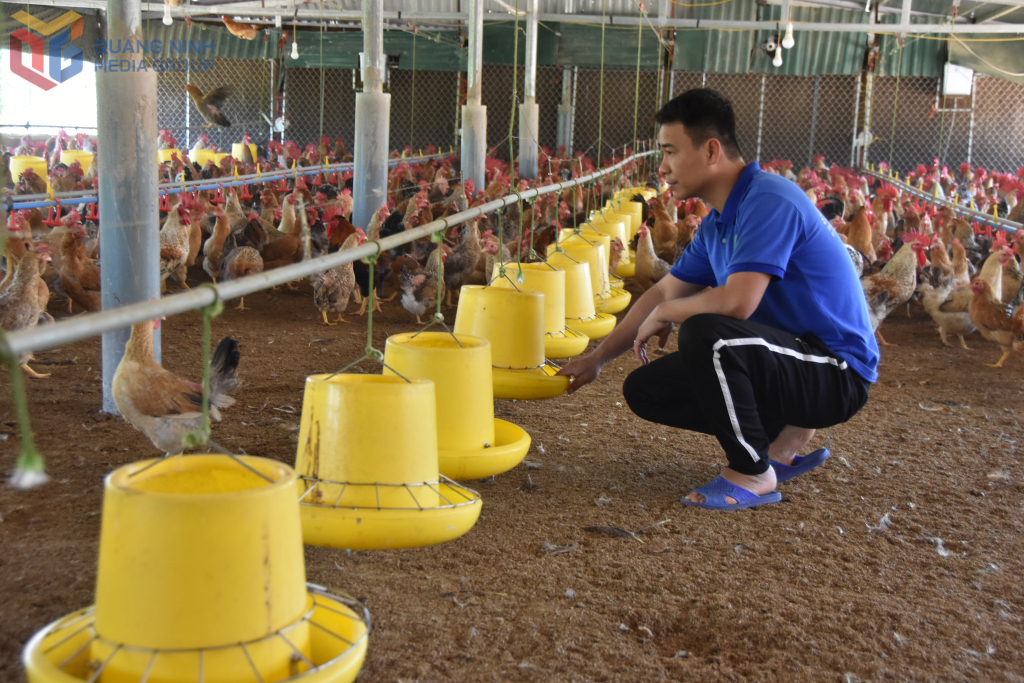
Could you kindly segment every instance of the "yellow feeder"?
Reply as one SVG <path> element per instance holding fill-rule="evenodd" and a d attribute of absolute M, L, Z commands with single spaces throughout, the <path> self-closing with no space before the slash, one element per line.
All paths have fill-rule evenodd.
<path fill-rule="evenodd" d="M 633 239 L 638 231 L 640 220 L 631 213 L 624 212 L 611 207 L 605 207 L 604 209 L 592 212 L 589 223 L 595 226 L 600 223 L 622 223 L 625 228 L 625 232 L 628 236 L 629 240 Z"/>
<path fill-rule="evenodd" d="M 482 509 L 479 494 L 439 477 L 437 427 L 433 381 L 422 379 L 404 379 L 397 376 L 337 374 L 306 377 L 296 469 L 306 488 L 299 498 L 305 544 L 355 549 L 373 549 L 419 547 L 445 542 L 465 534 L 475 523 Z M 385 424 L 384 419 L 401 415 L 399 422 Z"/>
<path fill-rule="evenodd" d="M 243 151 L 243 143 L 232 143 L 232 150 L 231 155 L 238 161 L 242 161 Z M 254 163 L 257 159 L 257 146 L 250 143 L 248 146 Z"/>
<path fill-rule="evenodd" d="M 220 152 L 214 154 L 214 163 L 219 166 L 225 158 L 232 156 L 231 154 L 227 153 L 218 153 Z"/>
<path fill-rule="evenodd" d="M 566 271 L 566 287 L 565 304 L 566 324 L 569 328 L 587 335 L 590 339 L 600 339 L 611 333 L 617 322 L 615 317 L 611 315 L 596 313 L 590 274 L 590 264 L 586 261 L 578 261 L 567 253 L 557 252 L 548 257 L 547 262 Z"/>
<path fill-rule="evenodd" d="M 216 159 L 217 153 L 206 149 L 201 149 L 192 151 L 192 156 L 189 157 L 193 162 L 198 163 L 200 167 L 204 167 L 209 162 L 217 163 Z"/>
<path fill-rule="evenodd" d="M 562 229 L 560 237 L 560 245 L 564 248 L 587 248 L 593 245 L 599 245 L 602 250 L 602 256 L 604 260 L 604 267 L 601 271 L 606 273 L 610 264 L 610 250 L 611 236 L 605 233 L 599 232 L 589 224 L 581 224 L 580 229 L 580 234 L 576 234 L 572 229 Z M 549 244 L 548 253 L 554 252 L 555 244 Z M 595 289 L 602 284 L 595 282 Z M 596 262 L 594 268 L 599 267 Z"/>
<path fill-rule="evenodd" d="M 231 683 L 256 680 L 354 681 L 366 653 L 369 615 L 356 601 L 339 598 L 306 583 L 301 528 L 296 500 L 299 489 L 294 470 L 280 462 L 247 456 L 198 455 L 134 463 L 114 471 L 105 482 L 95 606 L 66 616 L 37 633 L 25 647 L 23 659 L 30 683 L 63 683 L 100 680 L 109 683 L 146 680 L 168 682 L 201 680 Z"/>
<path fill-rule="evenodd" d="M 46 180 L 48 193 L 53 191 L 48 178 L 47 161 L 43 157 L 31 156 L 12 156 L 9 161 L 9 170 L 13 179 L 17 182 L 22 173 L 26 170 L 30 168 L 42 179 Z"/>
<path fill-rule="evenodd" d="M 557 369 L 547 363 L 544 356 L 544 296 L 541 292 L 510 289 L 492 286 L 464 285 L 461 290 L 454 328 L 455 334 L 466 334 L 487 339 L 491 342 L 493 389 L 495 398 L 528 399 L 554 398 L 568 391 L 569 377 L 555 376 Z M 508 272 L 513 267 L 506 264 L 506 274 L 515 278 L 516 271 Z"/>
<path fill-rule="evenodd" d="M 583 225 L 584 227 L 609 236 L 612 241 L 619 239 L 622 243 L 623 249 L 614 273 L 621 277 L 632 277 L 635 273 L 635 260 L 628 247 L 630 240 L 627 236 L 629 232 L 628 224 L 622 220 L 618 220 L 619 214 L 614 214 L 615 218 L 611 218 L 612 214 L 606 213 L 604 217 L 607 221 L 601 220 L 601 214 L 597 214 L 591 222 Z M 625 220 L 630 221 L 628 215 Z"/>
<path fill-rule="evenodd" d="M 180 149 L 175 149 L 162 149 L 158 150 L 158 159 L 160 163 L 166 163 L 172 161 L 172 155 L 177 155 L 180 160 L 181 156 L 181 152 Z"/>
<path fill-rule="evenodd" d="M 605 263 L 602 245 L 595 242 L 588 243 L 581 241 L 578 235 L 563 242 L 566 253 L 576 260 L 587 261 L 590 266 L 590 272 L 594 293 L 595 308 L 597 312 L 613 314 L 622 311 L 628 306 L 631 299 L 631 294 L 620 287 L 612 287 L 610 279 L 606 269 L 601 266 Z M 584 239 L 591 240 L 584 234 Z"/>
<path fill-rule="evenodd" d="M 568 358 L 578 355 L 584 351 L 589 343 L 589 337 L 579 332 L 567 328 L 565 322 L 565 271 L 545 263 L 522 264 L 524 282 L 514 284 L 521 290 L 538 291 L 544 295 L 544 355 L 549 358 Z M 495 287 L 513 288 L 512 278 L 516 277 L 518 271 L 514 263 L 507 267 L 505 278 L 499 278 L 499 266 L 495 265 L 492 281 Z"/>
<path fill-rule="evenodd" d="M 435 384 L 439 469 L 442 475 L 458 480 L 479 479 L 506 472 L 516 466 L 525 457 L 531 442 L 530 436 L 517 425 L 494 418 L 490 344 L 486 339 L 464 335 L 452 335 L 445 332 L 422 332 L 393 335 L 386 340 L 384 376 L 396 373 L 409 378 L 429 379 Z"/>
<path fill-rule="evenodd" d="M 95 157 L 94 153 L 77 150 L 66 150 L 61 152 L 61 162 L 69 166 L 76 161 L 80 163 L 84 174 L 88 172 Z"/>

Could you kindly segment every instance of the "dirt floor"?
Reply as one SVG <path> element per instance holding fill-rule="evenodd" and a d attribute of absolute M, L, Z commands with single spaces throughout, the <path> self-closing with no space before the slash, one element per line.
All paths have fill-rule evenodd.
<path fill-rule="evenodd" d="M 715 477 L 725 460 L 713 439 L 641 422 L 622 404 L 621 382 L 637 363 L 627 356 L 608 365 L 600 380 L 571 397 L 539 402 L 496 400 L 496 415 L 524 427 L 534 440 L 527 462 L 492 480 L 469 483 L 483 495 L 484 511 L 476 527 L 459 540 L 425 549 L 362 552 L 306 547 L 308 580 L 365 600 L 374 620 L 361 682 L 510 680 L 621 681 L 686 680 L 718 681 L 1024 680 L 1024 598 L 1018 589 L 1024 555 L 1021 516 L 1024 469 L 1014 451 L 1020 434 L 1022 358 L 1012 357 L 1003 370 L 981 367 L 998 359 L 999 349 L 976 334 L 967 338 L 974 351 L 942 347 L 930 319 L 917 304 L 910 319 L 898 310 L 881 327 L 889 342 L 869 403 L 851 422 L 835 429 L 827 466 L 780 486 L 784 499 L 779 505 L 729 514 L 683 507 L 678 497 Z M 102 414 L 98 338 L 39 354 L 32 367 L 54 376 L 29 382 L 33 427 L 54 481 L 31 492 L 0 488 L 0 681 L 23 680 L 19 651 L 36 629 L 93 601 L 103 477 L 117 466 L 158 455 L 148 440 L 121 419 Z M 362 353 L 365 323 L 324 327 L 305 284 L 299 292 L 268 292 L 248 297 L 246 313 L 228 308 L 215 324 L 215 340 L 227 334 L 241 340 L 243 389 L 213 437 L 229 448 L 294 463 L 299 417 L 273 409 L 287 404 L 299 409 L 306 375 L 338 369 Z M 163 327 L 165 367 L 199 380 L 201 321 L 195 312 L 168 320 Z M 6 380 L 0 390 L 0 472 L 14 466 L 18 441 Z M 416 327 L 395 301 L 376 319 L 375 342 Z M 632 530 L 662 522 L 636 540 L 588 532 L 584 527 L 604 525 Z M 402 417 L 381 415 L 381 428 Z M 819 432 L 811 447 L 822 446 L 827 435 Z"/>

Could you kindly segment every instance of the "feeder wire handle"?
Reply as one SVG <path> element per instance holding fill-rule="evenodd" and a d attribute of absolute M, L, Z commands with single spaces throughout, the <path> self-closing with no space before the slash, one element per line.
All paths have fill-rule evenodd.
<path fill-rule="evenodd" d="M 188 449 L 209 443 L 211 431 L 209 412 L 210 404 L 209 405 L 211 377 L 212 320 L 223 311 L 224 305 L 217 288 L 210 283 L 206 283 L 201 287 L 209 288 L 214 296 L 214 301 L 201 309 L 203 316 L 203 338 L 202 342 L 203 358 L 202 398 L 201 407 L 201 423 L 199 428 L 185 435 L 182 441 L 184 447 Z"/>

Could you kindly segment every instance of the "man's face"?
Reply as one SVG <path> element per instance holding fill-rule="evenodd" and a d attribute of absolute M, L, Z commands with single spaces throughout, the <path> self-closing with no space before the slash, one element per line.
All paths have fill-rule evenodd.
<path fill-rule="evenodd" d="M 707 143 L 696 148 L 681 123 L 670 123 L 661 126 L 658 133 L 658 141 L 663 153 L 663 158 L 658 170 L 659 175 L 663 177 L 675 199 L 682 200 L 699 195 L 708 174 L 707 155 Z"/>

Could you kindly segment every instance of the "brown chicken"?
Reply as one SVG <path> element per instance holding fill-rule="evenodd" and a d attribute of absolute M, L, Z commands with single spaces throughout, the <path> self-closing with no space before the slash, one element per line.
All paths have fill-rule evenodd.
<path fill-rule="evenodd" d="M 644 292 L 652 287 L 671 271 L 671 264 L 659 258 L 654 249 L 650 231 L 645 225 L 640 225 L 636 254 L 635 281 Z"/>
<path fill-rule="evenodd" d="M 265 271 L 275 268 L 292 264 L 302 260 L 303 254 L 303 244 L 300 238 L 302 222 L 298 220 L 292 220 L 289 231 L 283 234 L 275 240 L 265 244 L 261 252 Z M 285 203 L 291 202 L 291 195 Z"/>
<path fill-rule="evenodd" d="M 421 317 L 437 304 L 438 298 L 444 297 L 444 255 L 440 244 L 431 254 L 427 261 L 425 268 L 415 271 L 411 271 L 403 264 L 400 277 L 402 288 L 401 303 L 406 310 L 416 317 L 417 324 L 423 324 Z M 442 279 L 438 280 L 438 261 L 440 261 Z"/>
<path fill-rule="evenodd" d="M 969 288 L 953 288 L 953 270 L 949 264 L 940 264 L 938 273 L 933 272 L 929 281 L 921 281 L 920 288 L 924 307 L 939 328 L 940 338 L 944 346 L 951 346 L 947 339 L 947 335 L 956 334 L 963 348 L 969 350 L 965 343 L 964 336 L 974 331 L 976 327 L 970 317 L 969 309 L 973 294 Z"/>
<path fill-rule="evenodd" d="M 45 302 L 48 297 L 41 297 L 38 291 L 40 266 L 50 258 L 48 253 L 43 247 L 40 251 L 28 252 L 18 261 L 15 276 L 9 287 L 0 294 L 0 328 L 7 332 L 32 329 L 39 323 L 41 316 L 45 314 Z M 19 363 L 28 376 L 34 378 L 44 378 L 50 375 L 37 373 L 27 365 L 32 354 L 24 354 L 19 359 Z"/>
<path fill-rule="evenodd" d="M 872 216 L 870 208 L 862 206 L 857 212 L 851 222 L 844 226 L 848 244 L 864 255 L 869 263 L 875 262 L 877 257 L 872 238 L 872 226 L 870 220 Z"/>
<path fill-rule="evenodd" d="M 206 214 L 205 208 L 200 201 L 192 201 L 189 205 L 190 218 L 191 222 L 189 228 L 189 244 L 188 255 L 184 263 L 179 266 L 172 274 L 173 279 L 186 287 L 187 269 L 195 264 L 202 250 L 203 238 L 203 225 Z"/>
<path fill-rule="evenodd" d="M 118 409 L 125 420 L 149 438 L 154 445 L 168 456 L 179 454 L 184 450 L 183 438 L 201 427 L 202 385 L 181 378 L 160 366 L 153 354 L 153 320 L 134 325 L 121 362 L 116 369 L 112 384 L 112 395 Z M 235 404 L 235 399 L 230 395 L 240 388 L 242 382 L 236 377 L 240 356 L 237 341 L 226 336 L 216 347 L 211 358 L 209 412 L 211 421 L 217 422 L 221 420 L 220 410 Z"/>
<path fill-rule="evenodd" d="M 61 249 L 61 263 L 59 275 L 61 286 L 68 298 L 68 309 L 71 313 L 74 302 L 87 311 L 92 312 L 101 310 L 101 297 L 100 290 L 101 284 L 100 269 L 87 257 L 84 245 L 86 231 L 79 225 L 75 231 L 66 233 L 62 238 Z"/>
<path fill-rule="evenodd" d="M 353 294 L 358 304 L 362 302 L 362 297 L 356 281 L 352 263 L 347 263 L 311 276 L 315 304 L 322 314 L 324 324 L 331 326 L 341 323 L 348 323 L 342 317 Z M 341 250 L 356 248 L 366 242 L 366 236 L 362 230 L 357 227 L 343 244 Z M 328 313 L 337 313 L 337 319 L 333 322 L 328 321 Z"/>
<path fill-rule="evenodd" d="M 447 293 L 447 306 L 452 307 L 452 290 L 460 291 L 462 285 L 466 283 L 475 271 L 478 260 L 482 250 L 478 226 L 476 221 L 463 225 L 461 239 L 459 243 L 445 260 L 444 269 L 444 282 Z"/>
<path fill-rule="evenodd" d="M 672 261 L 675 250 L 679 227 L 671 218 L 661 197 L 655 196 L 648 201 L 654 220 L 653 226 L 649 229 L 654 250 L 658 257 L 667 261 Z"/>
<path fill-rule="evenodd" d="M 263 272 L 263 262 L 259 253 L 255 248 L 248 246 L 241 246 L 233 249 L 227 256 L 222 256 L 221 277 L 221 282 L 237 279 L 249 275 Z M 244 295 L 235 310 L 249 310 L 244 307 Z"/>
<path fill-rule="evenodd" d="M 879 273 L 866 276 L 860 279 L 867 302 L 870 320 L 881 345 L 889 345 L 883 338 L 878 329 L 885 317 L 899 306 L 908 302 L 913 295 L 917 285 L 917 268 L 927 263 L 923 241 L 928 238 L 912 233 L 904 233 L 903 237 L 904 243 Z"/>
<path fill-rule="evenodd" d="M 187 261 L 189 253 L 191 234 L 191 216 L 189 208 L 189 200 L 185 199 L 171 210 L 159 234 L 161 291 L 166 291 L 166 279 Z"/>
<path fill-rule="evenodd" d="M 611 241 L 610 247 L 609 268 L 609 275 L 614 276 L 620 262 L 625 246 L 620 238 L 616 237 Z"/>
<path fill-rule="evenodd" d="M 996 364 L 984 364 L 989 367 L 1001 367 L 1013 349 L 1014 336 L 1012 332 L 1014 313 L 1010 306 L 1001 302 L 994 296 L 992 288 L 982 277 L 977 277 L 972 280 L 970 287 L 973 294 L 969 309 L 970 319 L 985 338 L 998 344 L 1003 349 L 1003 354 Z"/>
<path fill-rule="evenodd" d="M 689 214 L 679 225 L 679 230 L 674 249 L 672 262 L 678 259 L 693 240 L 694 240 L 702 220 L 697 214 Z"/>
<path fill-rule="evenodd" d="M 953 288 L 969 287 L 971 276 L 971 266 L 965 250 L 958 240 L 954 239 L 952 246 L 952 263 L 954 275 Z"/>
<path fill-rule="evenodd" d="M 220 272 L 220 263 L 225 240 L 230 233 L 230 223 L 224 210 L 220 207 L 214 208 L 215 222 L 213 233 L 203 246 L 204 257 L 202 266 L 204 270 L 215 283 Z"/>

